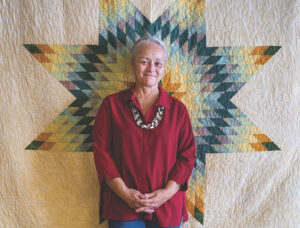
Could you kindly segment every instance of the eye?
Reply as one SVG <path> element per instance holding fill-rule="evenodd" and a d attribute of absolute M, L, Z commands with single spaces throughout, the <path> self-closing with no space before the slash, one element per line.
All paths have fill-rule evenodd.
<path fill-rule="evenodd" d="M 142 60 L 138 62 L 143 65 L 147 65 L 148 63 L 148 61 L 146 60 Z"/>
<path fill-rule="evenodd" d="M 160 62 L 155 62 L 155 66 L 159 68 L 162 68 L 163 64 Z"/>

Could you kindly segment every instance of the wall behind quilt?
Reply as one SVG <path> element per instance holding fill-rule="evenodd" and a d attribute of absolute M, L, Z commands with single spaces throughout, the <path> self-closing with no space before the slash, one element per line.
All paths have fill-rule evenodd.
<path fill-rule="evenodd" d="M 12 0 L 8 1 L 0 0 L 0 137 L 0 227 L 107 227 L 98 223 L 98 211 L 99 187 L 91 153 L 23 150 L 52 120 L 75 99 L 41 64 L 39 64 L 24 47 L 23 43 L 58 44 L 98 44 L 98 1 L 60 0 Z M 277 151 L 224 154 L 208 154 L 206 158 L 206 182 L 204 226 L 191 217 L 186 227 L 300 227 L 300 98 L 300 14 L 300 1 L 260 0 L 243 1 L 215 0 L 206 2 L 207 46 L 251 46 L 276 45 L 282 47 L 272 58 L 231 100 L 267 135 L 282 149 Z M 173 1 L 150 1 L 144 2 L 135 0 L 135 5 L 152 21 Z"/>

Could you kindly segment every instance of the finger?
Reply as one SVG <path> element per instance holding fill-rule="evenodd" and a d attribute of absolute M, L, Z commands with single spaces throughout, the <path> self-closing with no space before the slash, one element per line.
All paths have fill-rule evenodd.
<path fill-rule="evenodd" d="M 144 211 L 146 207 L 139 207 L 141 208 L 138 208 L 134 211 L 138 213 L 139 213 Z"/>
<path fill-rule="evenodd" d="M 144 199 L 146 198 L 142 195 L 144 194 L 139 193 L 135 193 L 137 194 L 134 194 L 134 197 L 136 201 L 138 201 L 142 199 Z"/>
<path fill-rule="evenodd" d="M 143 207 L 136 209 L 136 212 L 139 213 L 144 212 L 149 213 L 153 213 L 155 211 L 154 208 L 144 207 Z"/>
<path fill-rule="evenodd" d="M 143 204 L 148 204 L 153 202 L 153 200 L 151 199 L 139 199 L 139 202 Z"/>
<path fill-rule="evenodd" d="M 154 192 L 150 193 L 145 194 L 147 198 L 152 198 L 157 194 Z"/>
<path fill-rule="evenodd" d="M 153 209 L 145 209 L 144 212 L 151 214 L 155 212 L 155 210 Z"/>
<path fill-rule="evenodd" d="M 145 207 L 145 205 L 138 200 L 135 202 L 135 208 L 137 209 L 138 208 Z"/>
<path fill-rule="evenodd" d="M 139 192 L 137 192 L 137 195 L 139 199 L 147 199 L 146 195 Z"/>

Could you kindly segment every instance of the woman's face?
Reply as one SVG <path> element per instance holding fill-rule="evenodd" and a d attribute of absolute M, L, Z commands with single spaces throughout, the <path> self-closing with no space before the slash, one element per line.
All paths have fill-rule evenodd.
<path fill-rule="evenodd" d="M 136 53 L 135 58 L 133 65 L 136 80 L 136 84 L 143 87 L 156 87 L 163 76 L 165 65 L 165 56 L 163 48 L 159 45 L 154 43 L 143 43 L 138 49 Z"/>

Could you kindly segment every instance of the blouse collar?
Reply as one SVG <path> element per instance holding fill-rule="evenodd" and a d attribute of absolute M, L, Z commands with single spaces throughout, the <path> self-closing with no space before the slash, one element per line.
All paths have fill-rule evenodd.
<path fill-rule="evenodd" d="M 160 105 L 170 110 L 171 100 L 168 94 L 162 87 L 158 86 L 160 92 L 159 97 L 155 103 L 154 102 L 153 106 L 158 106 Z M 126 101 L 127 101 L 131 100 L 133 103 L 137 102 L 137 100 L 135 94 L 135 84 L 132 84 L 132 85 L 127 91 L 126 95 L 124 97 Z"/>

